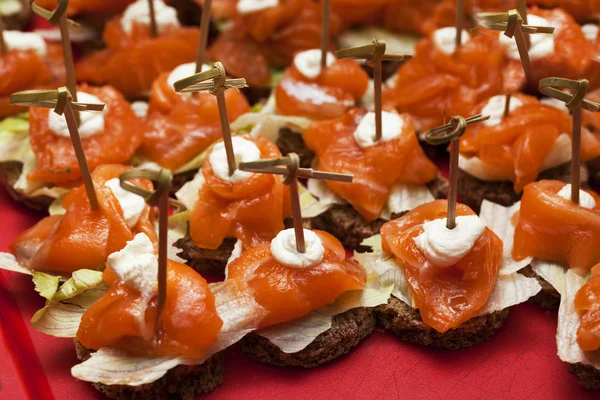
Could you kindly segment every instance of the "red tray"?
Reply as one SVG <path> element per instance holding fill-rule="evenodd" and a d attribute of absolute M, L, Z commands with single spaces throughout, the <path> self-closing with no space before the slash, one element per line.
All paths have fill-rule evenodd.
<path fill-rule="evenodd" d="M 555 332 L 557 320 L 556 313 L 544 311 L 532 305 L 524 304 L 514 308 L 501 331 L 489 341 L 469 349 L 458 351 L 435 350 L 404 343 L 387 333 L 375 332 L 348 355 L 327 365 L 309 370 L 272 367 L 251 360 L 234 347 L 228 350 L 225 379 L 221 387 L 202 399 L 283 399 L 290 400 L 313 399 L 461 399 L 538 399 L 543 400 L 569 398 L 590 399 L 598 397 L 580 388 L 575 377 L 556 355 Z M 103 398 L 90 384 L 71 378 L 70 369 L 77 361 L 71 340 L 48 337 L 32 329 L 28 321 L 35 311 L 43 306 L 43 301 L 34 290 L 30 277 L 0 271 L 0 399 L 99 399 Z M 5 251 L 13 238 L 40 218 L 12 200 L 5 191 L 0 190 L 0 220 L 3 224 L 0 236 L 0 251 Z"/>

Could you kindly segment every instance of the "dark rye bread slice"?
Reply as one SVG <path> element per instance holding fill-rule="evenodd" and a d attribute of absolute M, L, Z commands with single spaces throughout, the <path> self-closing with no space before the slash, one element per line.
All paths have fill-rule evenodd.
<path fill-rule="evenodd" d="M 570 371 L 574 373 L 577 377 L 580 385 L 584 388 L 588 390 L 595 391 L 600 391 L 600 371 L 592 366 L 579 363 L 574 364 L 568 364 Z"/>
<path fill-rule="evenodd" d="M 326 363 L 347 353 L 374 330 L 376 321 L 372 309 L 362 308 L 356 308 L 334 316 L 331 328 L 321 334 L 303 350 L 295 353 L 285 353 L 267 339 L 255 333 L 247 334 L 240 342 L 242 351 L 258 361 L 272 365 L 281 366 L 312 368 Z"/>
<path fill-rule="evenodd" d="M 371 222 L 367 222 L 352 206 L 348 204 L 336 205 L 313 219 L 313 226 L 317 229 L 323 230 L 333 235 L 346 247 L 354 248 L 360 250 L 360 243 L 365 239 L 379 233 L 380 228 L 387 221 L 380 218 Z M 448 187 L 448 181 L 442 177 L 438 177 L 437 179 L 428 183 L 427 185 L 434 198 L 438 199 L 447 197 Z M 403 214 L 392 214 L 392 219 L 398 218 Z"/>
<path fill-rule="evenodd" d="M 202 275 L 210 275 L 217 278 L 224 278 L 225 272 L 225 268 L 234 248 L 237 239 L 233 238 L 225 238 L 220 247 L 214 250 L 201 248 L 197 247 L 191 238 L 188 223 L 188 228 L 185 236 L 176 242 L 175 246 L 183 250 L 177 255 L 185 260 L 188 265 Z M 293 222 L 291 218 L 287 218 L 284 222 L 285 229 L 293 227 Z M 310 221 L 304 221 L 305 228 L 310 228 Z"/>
<path fill-rule="evenodd" d="M 301 167 L 306 168 L 311 167 L 315 157 L 315 153 L 306 146 L 301 133 L 295 132 L 288 128 L 284 127 L 279 129 L 279 136 L 276 143 L 282 154 L 286 155 L 290 153 L 295 153 L 299 155 Z"/>
<path fill-rule="evenodd" d="M 0 164 L 0 169 L 5 187 L 13 199 L 23 204 L 29 208 L 38 211 L 48 212 L 47 211 L 54 199 L 48 196 L 41 196 L 29 197 L 14 189 L 14 186 L 18 180 L 21 174 L 23 164 L 19 162 L 5 162 Z"/>
<path fill-rule="evenodd" d="M 503 181 L 487 182 L 476 178 L 462 170 L 459 170 L 459 195 L 460 201 L 468 206 L 477 213 L 479 213 L 483 199 L 485 199 L 504 206 L 510 206 L 519 201 L 522 195 L 514 192 L 513 183 L 509 181 Z M 570 183 L 570 163 L 566 163 L 559 166 L 541 172 L 538 177 L 538 180 L 548 179 L 555 180 L 560 180 L 566 183 Z M 582 166 L 581 177 L 587 177 L 587 169 Z M 581 183 L 587 184 L 587 180 Z"/>
<path fill-rule="evenodd" d="M 589 176 L 589 181 L 591 185 L 599 186 L 600 184 L 600 156 L 595 158 L 587 161 L 586 164 L 588 170 Z"/>
<path fill-rule="evenodd" d="M 122 400 L 135 400 L 174 399 L 193 400 L 198 396 L 212 391 L 223 382 L 224 375 L 225 351 L 221 351 L 207 359 L 202 365 L 188 366 L 180 365 L 171 369 L 160 379 L 152 383 L 139 386 L 115 385 L 108 385 L 97 383 L 92 384 L 96 389 L 110 398 Z M 82 361 L 89 359 L 93 351 L 82 345 L 78 340 L 74 339 L 75 348 L 78 359 Z"/>
<path fill-rule="evenodd" d="M 223 242 L 220 247 L 214 250 L 208 249 L 203 249 L 196 246 L 192 240 L 188 228 L 185 237 L 178 240 L 174 245 L 182 250 L 177 255 L 185 260 L 188 265 L 203 276 L 208 275 L 216 277 L 223 278 L 226 264 L 231 255 L 237 240 L 234 238 L 226 238 Z"/>
<path fill-rule="evenodd" d="M 501 328 L 509 313 L 509 309 L 494 312 L 473 318 L 454 328 L 442 333 L 438 332 L 423 322 L 418 309 L 414 309 L 397 298 L 392 296 L 386 305 L 381 305 L 375 308 L 375 314 L 379 323 L 386 329 L 398 336 L 401 340 L 425 346 L 454 350 L 470 347 L 489 339 Z"/>
<path fill-rule="evenodd" d="M 198 169 L 194 169 L 192 170 L 179 173 L 173 174 L 173 178 L 171 184 L 171 195 L 174 196 L 177 191 L 179 191 L 184 184 L 192 180 L 198 172 Z"/>
<path fill-rule="evenodd" d="M 519 271 L 519 273 L 527 277 L 536 278 L 542 289 L 540 292 L 533 297 L 528 300 L 533 303 L 546 310 L 555 311 L 559 309 L 560 301 L 560 295 L 556 289 L 552 285 L 539 275 L 529 265 Z"/>

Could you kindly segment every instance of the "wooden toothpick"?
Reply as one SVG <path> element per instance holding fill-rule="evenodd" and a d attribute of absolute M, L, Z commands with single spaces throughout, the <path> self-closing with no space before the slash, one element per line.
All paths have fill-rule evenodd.
<path fill-rule="evenodd" d="M 455 25 L 456 29 L 455 46 L 455 54 L 462 45 L 462 34 L 464 23 L 464 0 L 456 0 L 456 18 Z"/>
<path fill-rule="evenodd" d="M 75 111 L 102 111 L 104 108 L 104 104 L 87 104 L 75 102 L 69 91 L 66 87 L 62 87 L 57 90 L 36 90 L 19 92 L 11 95 L 10 99 L 10 103 L 14 105 L 53 108 L 56 113 L 60 115 L 64 114 L 72 143 L 81 173 L 84 185 L 90 202 L 91 209 L 94 210 L 98 209 L 98 202 L 94 188 L 93 182 L 79 133 L 77 123 L 75 117 Z"/>
<path fill-rule="evenodd" d="M 524 23 L 523 19 L 517 10 L 513 9 L 505 13 L 483 13 L 477 14 L 476 18 L 480 25 L 488 29 L 500 31 L 504 32 L 505 36 L 510 38 L 514 37 L 515 39 L 527 81 L 531 86 L 536 84 L 534 77 L 526 40 L 525 33 L 530 34 L 534 33 L 547 34 L 552 34 L 554 31 L 554 27 L 531 26 Z"/>
<path fill-rule="evenodd" d="M 517 10 L 522 19 L 523 19 L 523 24 L 528 25 L 528 20 L 527 9 L 526 0 L 517 0 Z M 526 43 L 528 49 L 531 47 L 530 38 L 529 34 L 524 34 L 525 43 Z"/>
<path fill-rule="evenodd" d="M 330 0 L 322 0 L 323 4 L 322 15 L 321 42 L 321 72 L 325 69 L 327 65 L 327 56 L 329 45 L 330 18 L 331 9 Z"/>
<path fill-rule="evenodd" d="M 460 116 L 454 116 L 450 123 L 428 131 L 425 134 L 426 141 L 432 145 L 438 145 L 451 143 L 449 171 L 450 177 L 450 189 L 448 199 L 447 222 L 446 227 L 453 230 L 456 226 L 456 210 L 458 187 L 458 169 L 460 138 L 467 128 L 467 125 L 484 121 L 490 118 L 487 116 L 483 116 L 480 114 L 467 118 Z"/>
<path fill-rule="evenodd" d="M 37 5 L 34 0 L 31 0 L 31 7 L 33 12 L 47 20 L 51 25 L 58 25 L 61 35 L 61 42 L 63 50 L 63 55 L 67 78 L 67 87 L 71 95 L 74 102 L 77 102 L 77 89 L 76 80 L 71 43 L 69 29 L 69 25 L 76 26 L 79 25 L 67 19 L 66 12 L 69 4 L 69 0 L 58 0 L 56 9 L 51 12 Z M 76 109 L 74 115 L 78 126 L 79 123 L 79 115 Z"/>
<path fill-rule="evenodd" d="M 375 141 L 380 140 L 382 135 L 382 61 L 405 61 L 410 59 L 413 55 L 403 54 L 385 54 L 386 50 L 386 42 L 383 40 L 374 39 L 372 44 L 356 47 L 343 49 L 336 51 L 336 57 L 340 59 L 346 58 L 355 59 L 365 59 L 368 65 L 373 68 L 374 82 L 375 118 L 376 132 Z"/>
<path fill-rule="evenodd" d="M 8 49 L 4 36 L 4 29 L 5 31 L 3 17 L 4 16 L 0 15 L 0 56 L 4 56 L 8 53 Z"/>
<path fill-rule="evenodd" d="M 197 51 L 196 58 L 196 68 L 195 72 L 200 73 L 202 69 L 202 66 L 205 60 L 205 57 L 207 44 L 210 21 L 211 12 L 212 0 L 205 0 L 202 10 L 201 22 L 200 27 L 200 39 Z"/>
<path fill-rule="evenodd" d="M 222 63 L 218 62 L 213 65 L 213 68 L 207 71 L 199 73 L 175 82 L 174 87 L 175 91 L 186 93 L 206 91 L 216 96 L 217 100 L 224 143 L 227 157 L 229 172 L 230 177 L 234 173 L 237 168 L 236 162 L 234 154 L 229 121 L 224 93 L 227 88 L 242 88 L 247 86 L 245 79 L 241 78 L 235 79 L 226 79 L 226 73 Z"/>
<path fill-rule="evenodd" d="M 584 98 L 587 92 L 589 82 L 585 79 L 575 80 L 553 77 L 540 80 L 539 85 L 539 90 L 544 94 L 564 102 L 566 106 L 572 113 L 572 144 L 571 167 L 571 201 L 579 205 L 580 177 L 580 170 L 581 158 L 580 154 L 581 142 L 582 109 L 593 112 L 600 112 L 600 103 L 593 102 Z M 555 88 L 571 90 L 573 94 L 567 93 Z"/>
<path fill-rule="evenodd" d="M 119 176 L 120 185 L 123 189 L 142 196 L 150 206 L 158 205 L 159 209 L 159 235 L 158 258 L 158 271 L 157 275 L 158 287 L 158 315 L 160 316 L 166 302 L 167 294 L 167 267 L 168 245 L 168 226 L 169 196 L 172 179 L 172 173 L 167 169 L 162 169 L 159 171 L 134 170 L 123 173 Z M 132 179 L 148 179 L 154 181 L 156 185 L 155 191 L 151 192 L 136 186 L 127 181 Z M 157 329 L 161 325 L 157 322 Z"/>
<path fill-rule="evenodd" d="M 294 152 L 285 157 L 273 159 L 265 159 L 252 162 L 240 163 L 239 169 L 243 171 L 259 173 L 276 174 L 286 176 L 283 183 L 289 185 L 291 199 L 292 211 L 296 241 L 296 247 L 298 252 L 303 253 L 306 251 L 305 244 L 304 232 L 298 189 L 298 178 L 307 178 L 329 180 L 333 180 L 343 182 L 352 182 L 354 176 L 346 174 L 342 174 L 320 171 L 299 167 L 299 157 Z"/>
<path fill-rule="evenodd" d="M 149 12 L 150 23 L 151 33 L 152 37 L 157 37 L 159 33 L 158 31 L 158 27 L 156 19 L 155 9 L 154 4 L 154 0 L 148 0 Z"/>
<path fill-rule="evenodd" d="M 505 96 L 505 105 L 504 109 L 503 118 L 507 118 L 510 112 L 510 105 L 512 94 L 513 93 L 507 93 Z"/>

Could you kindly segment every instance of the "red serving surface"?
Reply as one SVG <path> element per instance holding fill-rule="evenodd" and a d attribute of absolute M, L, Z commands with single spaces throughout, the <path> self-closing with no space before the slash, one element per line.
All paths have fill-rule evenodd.
<path fill-rule="evenodd" d="M 543 400 L 569 398 L 590 399 L 598 397 L 579 388 L 576 378 L 556 356 L 555 334 L 557 319 L 555 312 L 547 312 L 527 303 L 514 307 L 504 326 L 490 341 L 462 351 L 444 351 L 408 344 L 387 333 L 375 332 L 348 355 L 324 366 L 310 370 L 279 368 L 261 364 L 248 358 L 235 346 L 228 350 L 225 379 L 221 387 L 202 399 L 262 399 L 281 400 L 322 399 L 469 399 L 514 399 Z M 0 271 L 0 399 L 104 399 L 90 384 L 71 378 L 70 369 L 77 361 L 71 340 L 47 336 L 32 329 L 28 320 L 43 304 L 43 299 L 34 291 L 30 276 Z M 10 242 L 16 235 L 39 219 L 41 215 L 33 213 L 11 199 L 4 190 L 0 190 L 0 219 L 2 226 L 0 237 L 0 251 L 6 251 Z"/>

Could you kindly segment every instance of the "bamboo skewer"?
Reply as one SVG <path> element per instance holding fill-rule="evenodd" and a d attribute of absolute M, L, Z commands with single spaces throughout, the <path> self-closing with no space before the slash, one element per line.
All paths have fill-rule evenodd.
<path fill-rule="evenodd" d="M 8 49 L 4 36 L 4 29 L 5 31 L 4 25 L 4 21 L 2 17 L 2 15 L 0 15 L 0 56 L 4 56 L 8 53 Z"/>
<path fill-rule="evenodd" d="M 212 4 L 212 0 L 204 0 L 204 5 L 202 11 L 201 21 L 200 28 L 200 39 L 196 56 L 196 68 L 195 72 L 199 74 L 202 70 L 202 66 L 205 62 L 208 34 L 210 23 L 211 10 Z"/>
<path fill-rule="evenodd" d="M 456 228 L 456 210 L 458 187 L 458 165 L 460 145 L 460 138 L 469 124 L 481 122 L 489 119 L 489 116 L 483 116 L 480 114 L 467 118 L 460 116 L 454 116 L 449 123 L 428 131 L 425 134 L 426 141 L 430 144 L 435 145 L 446 144 L 450 141 L 450 162 L 449 166 L 450 182 L 450 187 L 448 199 L 447 220 L 446 226 L 448 230 Z"/>
<path fill-rule="evenodd" d="M 149 15 L 151 32 L 152 37 L 157 37 L 159 33 L 156 18 L 154 3 L 154 0 L 148 0 L 149 11 Z"/>
<path fill-rule="evenodd" d="M 192 92 L 207 91 L 217 97 L 220 119 L 224 144 L 226 152 L 229 172 L 230 177 L 236 171 L 237 165 L 234 154 L 229 121 L 224 93 L 224 90 L 228 88 L 241 88 L 246 87 L 246 83 L 245 79 L 226 79 L 226 73 L 222 64 L 218 62 L 213 65 L 213 68 L 207 71 L 195 74 L 190 77 L 175 82 L 174 86 L 175 92 Z"/>
<path fill-rule="evenodd" d="M 382 61 L 405 61 L 413 57 L 412 55 L 404 54 L 385 54 L 386 50 L 386 42 L 383 40 L 374 39 L 372 44 L 361 46 L 343 49 L 336 51 L 336 57 L 340 59 L 346 58 L 353 59 L 365 59 L 368 65 L 372 67 L 374 72 L 375 121 L 376 129 L 375 141 L 380 141 L 382 134 Z"/>
<path fill-rule="evenodd" d="M 71 139 L 89 201 L 92 210 L 97 210 L 99 206 L 92 179 L 79 133 L 77 123 L 75 117 L 75 111 L 102 111 L 104 108 L 104 104 L 85 104 L 75 102 L 67 87 L 62 87 L 57 90 L 38 90 L 19 92 L 11 95 L 10 99 L 10 103 L 15 105 L 54 108 L 54 112 L 60 115 L 64 114 Z"/>
<path fill-rule="evenodd" d="M 327 54 L 329 46 L 330 17 L 331 9 L 330 0 L 322 0 L 323 4 L 322 15 L 321 42 L 320 44 L 321 48 L 321 72 L 325 69 L 327 65 Z"/>
<path fill-rule="evenodd" d="M 572 143 L 571 166 L 571 201 L 576 204 L 579 204 L 580 181 L 581 149 L 581 136 L 582 114 L 583 109 L 593 112 L 600 112 L 600 103 L 593 102 L 584 98 L 587 92 L 589 82 L 585 79 L 575 80 L 552 77 L 540 80 L 539 85 L 539 90 L 544 94 L 564 102 L 566 106 L 572 113 Z M 555 88 L 567 89 L 572 90 L 573 94 L 567 93 Z"/>
<path fill-rule="evenodd" d="M 299 167 L 299 158 L 297 154 L 291 153 L 286 157 L 271 159 L 265 159 L 252 162 L 240 163 L 239 169 L 243 171 L 258 173 L 274 174 L 285 175 L 284 184 L 289 185 L 297 251 L 303 254 L 306 250 L 302 217 L 298 188 L 298 178 L 307 178 L 329 180 L 333 180 L 343 182 L 352 182 L 353 176 L 351 175 L 319 171 Z"/>

